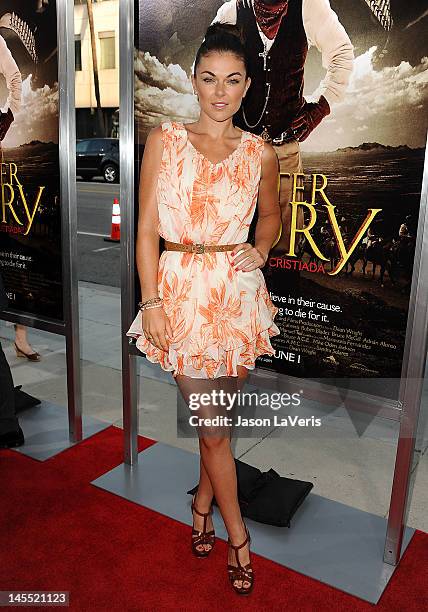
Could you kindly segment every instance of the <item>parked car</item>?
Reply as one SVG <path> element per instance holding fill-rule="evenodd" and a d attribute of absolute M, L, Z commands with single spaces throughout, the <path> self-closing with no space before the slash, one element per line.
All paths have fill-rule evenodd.
<path fill-rule="evenodd" d="M 105 181 L 109 183 L 115 183 L 119 181 L 119 139 L 115 138 L 92 138 L 78 140 L 76 147 L 76 174 L 86 180 L 90 180 L 95 176 L 103 176 Z"/>

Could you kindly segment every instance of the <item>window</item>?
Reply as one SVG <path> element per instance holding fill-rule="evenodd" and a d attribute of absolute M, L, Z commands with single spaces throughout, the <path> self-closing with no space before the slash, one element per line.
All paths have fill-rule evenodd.
<path fill-rule="evenodd" d="M 100 69 L 115 69 L 115 37 L 114 32 L 99 32 L 98 36 L 100 41 Z"/>
<path fill-rule="evenodd" d="M 81 45 L 81 42 L 80 35 L 76 35 L 75 38 L 75 67 L 76 71 L 81 71 L 82 69 Z"/>
<path fill-rule="evenodd" d="M 104 140 L 100 139 L 94 139 L 90 141 L 89 142 L 88 152 L 93 154 L 96 153 L 103 152 L 105 148 L 104 144 Z"/>
<path fill-rule="evenodd" d="M 89 142 L 88 140 L 84 140 L 76 143 L 76 152 L 82 154 L 87 152 Z"/>

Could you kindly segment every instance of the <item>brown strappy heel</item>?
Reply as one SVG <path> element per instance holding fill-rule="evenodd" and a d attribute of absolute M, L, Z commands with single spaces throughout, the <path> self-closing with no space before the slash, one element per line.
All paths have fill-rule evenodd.
<path fill-rule="evenodd" d="M 213 549 L 215 541 L 215 533 L 214 529 L 208 532 L 206 531 L 207 519 L 208 517 L 213 511 L 212 505 L 207 513 L 202 513 L 197 510 L 194 503 L 196 493 L 195 493 L 192 500 L 191 507 L 192 511 L 204 518 L 203 529 L 202 531 L 198 531 L 192 526 L 192 538 L 191 545 L 193 553 L 198 557 L 201 558 L 207 557 Z M 204 549 L 200 550 L 196 547 L 207 544 L 212 547 L 208 550 Z"/>
<path fill-rule="evenodd" d="M 235 552 L 235 556 L 237 567 L 228 563 L 227 567 L 229 579 L 235 591 L 239 594 L 246 595 L 250 593 L 254 584 L 254 572 L 251 566 L 251 562 L 244 566 L 240 563 L 238 555 L 238 550 L 244 547 L 247 543 L 250 544 L 251 540 L 249 532 L 244 521 L 244 524 L 246 532 L 246 536 L 245 540 L 242 544 L 235 546 L 231 543 L 228 537 L 228 544 Z M 239 580 L 241 582 L 241 586 L 237 586 L 234 582 Z M 244 582 L 249 582 L 250 584 L 248 587 L 244 587 Z"/>

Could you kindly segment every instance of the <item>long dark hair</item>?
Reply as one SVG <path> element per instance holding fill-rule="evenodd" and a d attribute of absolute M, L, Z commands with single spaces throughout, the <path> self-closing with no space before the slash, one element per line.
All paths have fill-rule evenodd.
<path fill-rule="evenodd" d="M 236 25 L 217 22 L 210 25 L 206 32 L 205 37 L 196 54 L 194 65 L 194 76 L 196 76 L 196 70 L 201 58 L 213 51 L 220 52 L 229 52 L 234 54 L 244 62 L 246 74 L 247 78 L 249 75 L 249 62 L 243 42 L 243 38 L 241 30 Z"/>

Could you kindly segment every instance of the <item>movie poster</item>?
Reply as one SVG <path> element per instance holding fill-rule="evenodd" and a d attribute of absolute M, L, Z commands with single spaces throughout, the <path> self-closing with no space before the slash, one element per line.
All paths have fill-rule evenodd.
<path fill-rule="evenodd" d="M 63 321 L 62 284 L 61 229 L 58 135 L 58 116 L 59 112 L 56 9 L 55 0 L 0 0 L 0 73 L 1 202 L 0 235 L 0 260 L 1 270 L 11 310 L 57 321 Z"/>
<path fill-rule="evenodd" d="M 208 25 L 215 20 L 241 24 L 246 37 L 254 76 L 243 108 L 233 117 L 236 126 L 269 138 L 281 136 L 284 146 L 272 144 L 282 160 L 280 198 L 288 229 L 279 236 L 262 271 L 273 303 L 280 309 L 275 321 L 282 333 L 271 339 L 276 355 L 259 357 L 257 366 L 301 378 L 367 381 L 364 390 L 395 399 L 398 385 L 376 387 L 376 381 L 400 378 L 406 329 L 421 192 L 427 128 L 428 68 L 428 13 L 418 0 L 330 0 L 285 0 L 269 2 L 262 0 L 207 0 L 195 10 L 191 2 L 164 0 L 154 3 L 141 0 L 136 8 L 135 107 L 138 173 L 142 147 L 149 129 L 168 119 L 191 123 L 199 117 L 199 108 L 191 86 L 190 75 L 195 55 Z M 273 9 L 283 8 L 280 24 L 271 19 Z M 282 195 L 284 176 L 289 182 L 289 196 Z M 257 217 L 256 213 L 248 236 L 251 242 Z"/>

